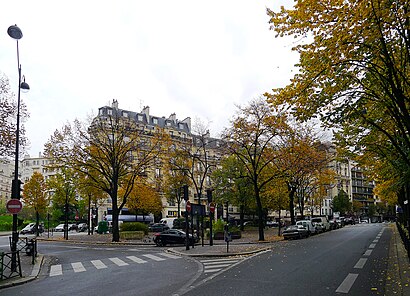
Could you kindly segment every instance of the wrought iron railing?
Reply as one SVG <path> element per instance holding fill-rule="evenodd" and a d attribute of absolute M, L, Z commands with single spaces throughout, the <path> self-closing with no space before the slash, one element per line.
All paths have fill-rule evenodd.
<path fill-rule="evenodd" d="M 11 252 L 5 253 L 7 252 L 1 252 L 0 255 L 0 280 L 3 280 L 19 276 L 20 277 L 22 277 L 22 274 L 20 260 L 20 253 L 21 252 L 18 251 L 14 252 L 14 257 L 16 262 L 13 262 L 13 253 Z"/>
<path fill-rule="evenodd" d="M 408 257 L 410 258 L 410 239 L 409 232 L 405 227 L 404 225 L 398 222 L 396 222 L 397 224 L 397 228 L 399 232 L 401 238 L 406 249 Z"/>

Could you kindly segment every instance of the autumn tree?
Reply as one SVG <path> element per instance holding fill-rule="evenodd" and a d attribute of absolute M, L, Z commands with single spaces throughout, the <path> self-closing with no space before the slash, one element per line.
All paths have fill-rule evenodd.
<path fill-rule="evenodd" d="M 50 177 L 47 181 L 47 185 L 51 192 L 52 196 L 52 206 L 57 210 L 57 214 L 58 213 L 64 212 L 65 229 L 64 227 L 64 238 L 68 240 L 68 227 L 69 215 L 75 210 L 77 202 L 76 197 L 77 190 L 76 192 L 78 178 L 78 174 L 72 168 L 66 167 L 61 167 L 59 171 L 56 175 Z"/>
<path fill-rule="evenodd" d="M 298 205 L 302 217 L 306 198 L 311 198 L 315 187 L 328 185 L 329 180 L 324 181 L 323 176 L 330 174 L 328 167 L 331 159 L 326 147 L 321 142 L 319 138 L 309 125 L 304 125 L 300 124 L 298 125 L 289 126 L 289 132 L 281 136 L 282 145 L 279 151 L 280 156 L 275 163 L 278 169 L 284 171 L 284 181 L 286 182 L 288 189 L 290 215 L 292 224 L 296 223 L 295 214 L 295 204 Z"/>
<path fill-rule="evenodd" d="M 245 177 L 251 182 L 258 213 L 259 240 L 264 241 L 264 225 L 263 218 L 264 214 L 261 193 L 265 186 L 278 177 L 276 174 L 269 174 L 271 165 L 277 158 L 277 143 L 279 136 L 284 130 L 286 125 L 283 115 L 279 112 L 275 113 L 266 103 L 261 97 L 250 102 L 248 106 L 244 107 L 238 107 L 238 111 L 231 122 L 231 126 L 224 130 L 222 137 L 228 153 L 234 154 L 243 165 L 246 172 Z"/>
<path fill-rule="evenodd" d="M 135 183 L 126 203 L 128 209 L 132 210 L 136 213 L 140 212 L 144 215 L 151 213 L 158 216 L 161 212 L 163 207 L 161 198 L 158 192 L 143 179 L 142 178 L 138 178 Z M 120 189 L 120 193 L 122 193 L 122 189 Z"/>
<path fill-rule="evenodd" d="M 336 1 L 325 3 L 315 1 L 303 0 L 297 2 L 292 9 L 283 8 L 278 12 L 267 10 L 273 30 L 277 31 L 277 36 L 290 35 L 301 41 L 293 48 L 301 55 L 298 65 L 298 72 L 286 87 L 273 90 L 267 97 L 273 104 L 284 103 L 289 105 L 297 117 L 304 120 L 317 116 L 328 126 L 339 128 L 336 137 L 339 144 L 368 158 L 377 160 L 386 159 L 385 164 L 399 177 L 394 179 L 403 190 L 399 190 L 399 203 L 403 204 L 409 194 L 410 158 L 410 122 L 409 101 L 410 85 L 409 80 L 410 58 L 410 22 L 408 1 L 402 0 L 392 2 L 385 0 L 357 1 Z"/>
<path fill-rule="evenodd" d="M 39 236 L 39 224 L 40 214 L 44 214 L 46 212 L 49 202 L 47 196 L 47 186 L 43 175 L 38 172 L 34 172 L 28 181 L 24 184 L 23 191 L 23 200 L 25 204 L 29 207 L 34 209 L 36 216 L 36 235 Z"/>
<path fill-rule="evenodd" d="M 13 92 L 11 90 L 8 78 L 4 74 L 0 73 L 0 123 L 1 121 L 0 130 L 0 156 L 15 156 L 16 131 L 17 109 L 17 102 L 13 100 L 14 96 Z M 24 135 L 25 133 L 24 124 L 20 124 L 19 143 L 22 148 L 27 144 L 27 140 Z M 28 117 L 28 113 L 25 104 L 21 102 L 20 107 L 20 116 L 22 123 Z"/>
<path fill-rule="evenodd" d="M 190 179 L 190 184 L 194 187 L 195 191 L 194 195 L 200 204 L 205 191 L 205 190 L 211 187 L 211 175 L 219 160 L 218 150 L 218 140 L 211 137 L 207 125 L 198 120 L 193 128 L 192 142 L 188 143 L 182 143 L 176 146 L 175 150 L 172 155 L 178 154 L 179 160 L 175 161 L 175 157 L 171 158 L 170 165 L 171 171 L 181 171 Z"/>
<path fill-rule="evenodd" d="M 170 148 L 169 157 L 170 161 L 165 164 L 164 171 L 164 179 L 163 190 L 166 197 L 168 201 L 172 203 L 176 202 L 177 206 L 178 218 L 180 218 L 181 212 L 181 204 L 184 197 L 182 191 L 182 187 L 186 185 L 189 186 L 192 184 L 191 178 L 189 178 L 186 168 L 190 167 L 190 160 L 186 158 L 186 154 L 180 154 L 178 148 L 177 150 L 175 145 Z"/>
<path fill-rule="evenodd" d="M 47 143 L 45 151 L 48 156 L 55 160 L 56 164 L 67 164 L 75 170 L 87 176 L 94 186 L 107 193 L 111 200 L 112 206 L 112 228 L 113 234 L 112 241 L 119 242 L 119 231 L 118 218 L 120 213 L 133 189 L 137 177 L 148 174 L 152 167 L 156 167 L 158 162 L 167 155 L 169 144 L 169 135 L 164 132 L 162 128 L 156 126 L 151 129 L 146 129 L 134 119 L 123 115 L 122 111 L 115 106 L 109 112 L 105 109 L 106 113 L 101 113 L 89 123 L 82 123 L 77 120 L 72 124 L 67 124 L 59 132 L 58 129 Z M 122 194 L 118 195 L 119 188 L 123 188 Z"/>

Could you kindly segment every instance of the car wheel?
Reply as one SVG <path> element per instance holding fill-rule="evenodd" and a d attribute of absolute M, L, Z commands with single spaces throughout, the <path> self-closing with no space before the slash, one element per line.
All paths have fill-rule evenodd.
<path fill-rule="evenodd" d="M 157 239 L 155 242 L 158 247 L 164 246 L 163 245 L 162 240 L 161 239 Z"/>

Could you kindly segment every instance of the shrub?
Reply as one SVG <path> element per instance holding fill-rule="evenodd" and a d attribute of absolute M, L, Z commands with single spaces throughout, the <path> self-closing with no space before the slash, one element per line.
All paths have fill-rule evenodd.
<path fill-rule="evenodd" d="M 145 224 L 140 222 L 126 222 L 120 225 L 120 230 L 123 231 L 143 231 L 146 236 L 148 233 L 148 225 Z"/>

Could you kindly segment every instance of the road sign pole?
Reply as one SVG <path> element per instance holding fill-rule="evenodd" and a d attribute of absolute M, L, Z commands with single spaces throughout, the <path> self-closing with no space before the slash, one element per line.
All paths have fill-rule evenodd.
<path fill-rule="evenodd" d="M 190 202 L 188 201 L 186 201 L 185 217 L 186 227 L 186 250 L 189 250 L 189 226 L 188 213 L 190 212 L 191 208 Z"/>

